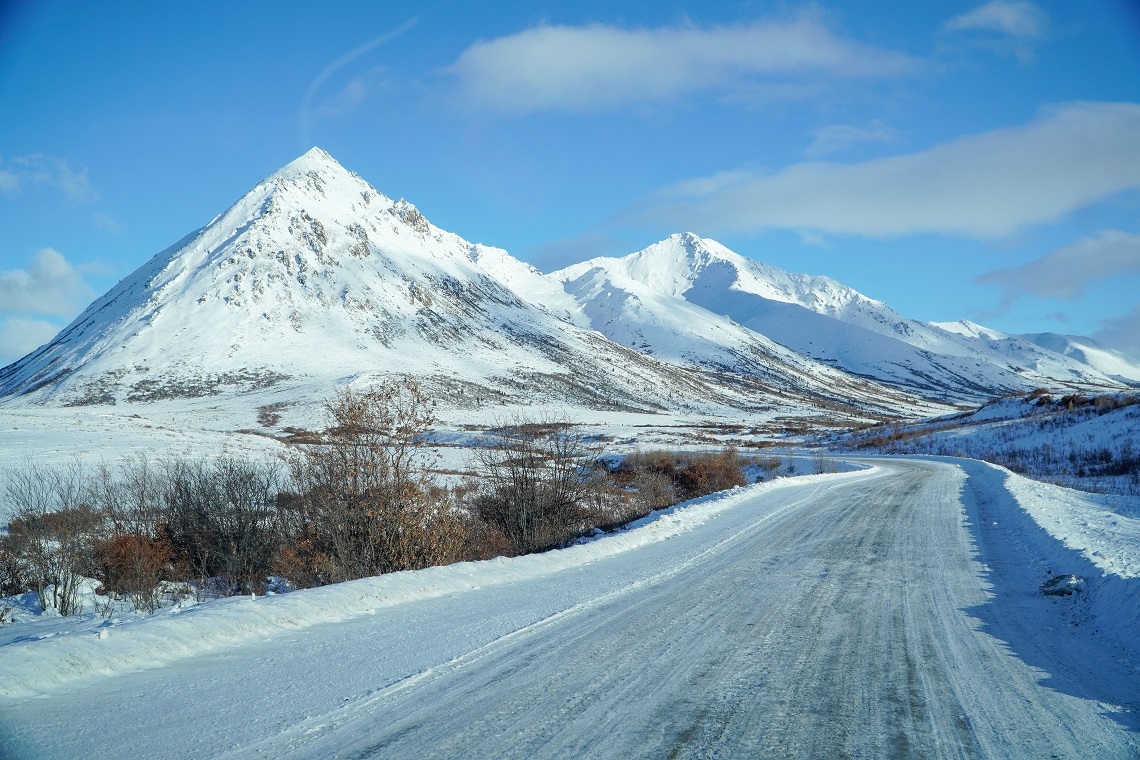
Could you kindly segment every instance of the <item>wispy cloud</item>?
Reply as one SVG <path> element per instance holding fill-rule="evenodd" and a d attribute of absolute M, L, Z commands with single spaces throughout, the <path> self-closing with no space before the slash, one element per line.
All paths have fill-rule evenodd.
<path fill-rule="evenodd" d="M 360 79 L 352 80 L 331 100 L 319 106 L 314 105 L 316 97 L 328 79 L 345 67 L 368 53 L 406 33 L 418 23 L 418 18 L 411 18 L 400 25 L 347 52 L 326 66 L 310 84 L 305 93 L 300 110 L 300 125 L 303 139 L 306 145 L 311 142 L 311 130 L 314 119 L 334 115 L 328 108 L 339 106 L 343 114 L 345 105 L 355 106 L 362 102 L 366 94 L 364 81 Z"/>
<path fill-rule="evenodd" d="M 16 172 L 6 169 L 0 167 L 0 194 L 12 196 L 20 191 L 20 177 Z"/>
<path fill-rule="evenodd" d="M 839 37 L 812 16 L 790 21 L 757 21 L 752 24 L 703 28 L 691 26 L 631 30 L 599 24 L 583 26 L 541 26 L 503 37 L 478 42 L 463 52 L 449 70 L 458 80 L 461 102 L 474 109 L 513 115 L 550 110 L 573 112 L 606 110 L 667 102 L 687 94 L 710 91 L 732 97 L 749 88 L 787 85 L 788 81 L 806 78 L 842 79 L 897 76 L 914 71 L 920 64 L 905 54 L 872 47 Z"/>
<path fill-rule="evenodd" d="M 59 252 L 51 248 L 45 248 L 38 251 L 27 268 L 0 272 L 0 314 L 38 314 L 55 315 L 70 318 L 93 296 L 93 290 L 85 281 L 80 270 L 74 266 Z"/>
<path fill-rule="evenodd" d="M 27 187 L 45 187 L 54 189 L 60 192 L 70 201 L 84 203 L 98 201 L 98 195 L 91 186 L 86 167 L 76 170 L 63 158 L 41 154 L 32 154 L 13 158 L 5 162 L 0 162 L 0 193 L 11 197 L 19 194 Z"/>
<path fill-rule="evenodd" d="M 1044 36 L 1047 26 L 1047 17 L 1044 11 L 1034 3 L 1021 1 L 994 0 L 965 13 L 953 17 L 945 23 L 944 28 L 949 31 L 977 31 L 1002 34 L 1020 38 L 1036 39 Z"/>
<path fill-rule="evenodd" d="M 1051 109 L 1029 125 L 969 136 L 919 152 L 858 163 L 810 162 L 796 164 L 770 175 L 753 171 L 730 171 L 677 184 L 646 199 L 620 217 L 623 222 L 693 230 L 710 235 L 775 228 L 882 237 L 922 233 L 938 233 L 977 238 L 1003 237 L 1025 227 L 1052 221 L 1125 190 L 1140 188 L 1140 105 L 1131 103 L 1077 103 Z"/>
<path fill-rule="evenodd" d="M 97 211 L 93 213 L 91 218 L 92 222 L 96 227 L 107 230 L 116 234 L 120 233 L 125 230 L 125 225 L 106 213 Z"/>
<path fill-rule="evenodd" d="M 1069 300 L 1081 297 L 1090 284 L 1112 277 L 1140 273 L 1140 235 L 1114 230 L 1104 230 L 1093 236 L 1083 238 L 1022 266 L 995 270 L 977 277 L 978 284 L 997 284 L 1002 288 L 1003 302 L 1008 304 L 1022 295 Z"/>
<path fill-rule="evenodd" d="M 866 142 L 887 143 L 897 140 L 897 131 L 879 120 L 875 120 L 865 127 L 849 125 L 830 125 L 815 130 L 813 140 L 805 152 L 809 157 L 817 157 L 838 152 L 857 144 Z"/>
<path fill-rule="evenodd" d="M 1048 18 L 1044 10 L 1034 3 L 1021 1 L 995 0 L 948 20 L 943 27 L 944 31 L 969 40 L 972 44 L 997 53 L 1011 54 L 1024 64 L 1031 64 L 1035 59 L 1035 46 L 1048 35 Z"/>

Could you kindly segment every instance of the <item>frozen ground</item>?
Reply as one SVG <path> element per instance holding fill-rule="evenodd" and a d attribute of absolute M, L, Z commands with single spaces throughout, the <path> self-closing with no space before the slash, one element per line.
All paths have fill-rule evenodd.
<path fill-rule="evenodd" d="M 1119 551 L 1135 538 L 1135 520 L 1102 525 L 1078 552 L 1036 521 L 1057 493 L 1023 493 L 1004 471 L 981 463 L 881 460 L 870 471 L 778 481 L 681 506 L 623 533 L 546 555 L 430 569 L 255 600 L 238 599 L 134 622 L 55 621 L 9 629 L 0 653 L 0 719 L 8 757 L 375 757 L 752 756 L 1131 757 L 1140 753 L 1140 585 L 1135 556 Z M 1044 597 L 1038 587 L 1058 573 L 1080 576 L 1083 590 L 1069 597 Z M 1098 565 L 1097 553 L 1117 557 L 1113 566 Z"/>

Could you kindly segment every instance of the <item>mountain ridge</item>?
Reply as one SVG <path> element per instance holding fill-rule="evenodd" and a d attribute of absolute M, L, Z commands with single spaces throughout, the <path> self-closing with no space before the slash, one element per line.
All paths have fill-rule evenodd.
<path fill-rule="evenodd" d="M 976 403 L 998 395 L 1026 390 L 1042 385 L 1075 389 L 1119 389 L 1135 385 L 1140 378 L 1140 364 L 1121 354 L 1100 348 L 1091 339 L 1008 335 L 966 322 L 941 324 L 919 322 L 902 316 L 885 304 L 826 277 L 788 273 L 740 255 L 716 242 L 682 232 L 622 258 L 599 257 L 552 272 L 576 297 L 585 312 L 598 316 L 598 303 L 590 304 L 581 286 L 586 279 L 594 281 L 593 292 L 600 292 L 604 280 L 616 291 L 645 288 L 724 317 L 791 350 L 846 371 L 954 403 Z M 626 341 L 618 314 L 609 313 L 604 323 L 595 319 L 594 326 L 621 343 Z"/>
<path fill-rule="evenodd" d="M 497 248 L 474 243 L 432 225 L 413 204 L 384 195 L 319 149 L 313 149 L 262 181 L 211 222 L 157 254 L 98 299 L 50 343 L 0 371 L 0 396 L 63 406 L 132 403 L 306 389 L 399 374 L 419 376 L 448 407 L 480 408 L 509 403 L 555 402 L 592 408 L 648 412 L 686 410 L 724 415 L 765 414 L 771 417 L 817 413 L 827 405 L 844 420 L 875 419 L 895 408 L 921 409 L 930 406 L 778 348 L 761 336 L 746 336 L 747 351 L 730 347 L 713 362 L 671 362 L 614 342 L 590 327 L 560 283 Z"/>

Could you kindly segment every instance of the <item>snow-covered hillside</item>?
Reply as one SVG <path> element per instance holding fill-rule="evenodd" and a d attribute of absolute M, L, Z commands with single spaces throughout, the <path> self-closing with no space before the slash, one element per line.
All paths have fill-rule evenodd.
<path fill-rule="evenodd" d="M 616 341 L 676 359 L 695 359 L 697 351 L 677 357 L 670 347 L 692 344 L 694 337 L 709 334 L 703 325 L 716 322 L 717 315 L 799 353 L 848 371 L 931 397 L 955 401 L 979 401 L 1007 392 L 1040 386 L 1118 388 L 1125 382 L 1140 380 L 1140 364 L 1120 354 L 1101 349 L 1087 339 L 1056 340 L 1048 336 L 1010 336 L 967 323 L 939 325 L 904 318 L 882 302 L 873 300 L 827 277 L 791 274 L 736 254 L 715 241 L 684 232 L 623 258 L 598 258 L 569 267 L 551 275 L 562 281 L 595 327 Z M 701 314 L 671 321 L 670 315 L 688 311 Z"/>
<path fill-rule="evenodd" d="M 933 454 L 982 459 L 1039 479 L 1100 493 L 1140 496 L 1140 394 L 1069 395 L 1058 396 L 1039 390 L 1026 394 L 996 399 L 972 411 L 914 423 L 882 425 L 832 439 L 837 445 L 894 454 Z"/>
<path fill-rule="evenodd" d="M 647 381 L 659 391 L 664 370 L 524 301 L 503 280 L 542 290 L 543 278 L 501 250 L 473 244 L 433 227 L 411 204 L 385 197 L 316 148 L 264 181 L 211 223 L 156 256 L 97 301 L 48 345 L 0 372 L 0 393 L 23 394 L 38 390 L 40 398 L 63 404 L 107 403 L 209 395 L 226 388 L 249 390 L 304 379 L 330 380 L 348 375 L 393 372 L 454 378 L 453 394 L 470 396 L 469 403 L 490 402 L 530 374 L 544 376 L 545 387 L 572 386 L 585 397 L 604 395 L 616 407 L 643 395 L 650 406 L 656 399 L 633 388 Z M 604 366 L 620 357 L 627 370 L 618 377 Z M 571 363 L 579 370 L 573 381 L 564 377 Z"/>
<path fill-rule="evenodd" d="M 810 417 L 822 413 L 839 422 L 896 412 L 930 410 L 905 394 L 819 365 L 736 326 L 726 326 L 707 343 L 715 361 L 687 361 L 681 350 L 651 356 L 629 341 L 620 344 L 595 331 L 559 283 L 497 248 L 474 244 L 434 226 L 408 201 L 392 201 L 316 147 L 265 180 L 210 223 L 159 254 L 96 301 L 50 343 L 0 371 L 0 397 L 56 406 L 91 406 L 205 397 L 272 396 L 275 404 L 327 395 L 331 386 L 391 373 L 410 373 L 421 379 L 444 409 L 473 410 L 522 403 L 558 403 L 595 410 Z M 693 318 L 678 302 L 674 322 Z"/>

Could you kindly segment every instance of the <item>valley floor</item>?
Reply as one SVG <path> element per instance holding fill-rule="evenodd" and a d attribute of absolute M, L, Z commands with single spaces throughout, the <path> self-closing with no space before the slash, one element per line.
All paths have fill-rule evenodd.
<path fill-rule="evenodd" d="M 625 757 L 638 756 L 903 757 L 1122 757 L 1140 754 L 1140 570 L 1132 561 L 1110 573 L 1042 529 L 1006 487 L 1006 472 L 980 463 L 881 459 L 862 472 L 775 481 L 677 507 L 627 531 L 545 555 L 435 568 L 254 600 L 240 599 L 121 625 L 58 627 L 50 638 L 8 636 L 0 650 L 0 723 L 5 757 Z M 1041 595 L 1041 582 L 1064 572 L 1083 577 L 1083 589 L 1069 598 Z"/>

